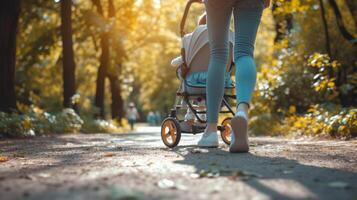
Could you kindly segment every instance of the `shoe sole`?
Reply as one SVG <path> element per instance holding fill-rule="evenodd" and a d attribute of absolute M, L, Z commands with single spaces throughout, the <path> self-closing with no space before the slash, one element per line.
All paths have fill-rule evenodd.
<path fill-rule="evenodd" d="M 216 148 L 220 145 L 217 144 L 209 145 L 202 145 L 198 144 L 197 146 L 199 147 L 206 148 Z"/>
<path fill-rule="evenodd" d="M 230 145 L 229 151 L 233 153 L 247 153 L 249 150 L 249 146 L 250 145 L 246 144 L 247 145 L 242 151 L 242 148 L 238 148 L 238 143 L 239 141 L 237 139 L 239 135 L 244 133 L 244 131 L 247 135 L 247 131 L 248 125 L 246 119 L 242 117 L 238 116 L 236 117 L 234 117 L 231 121 L 231 125 L 235 139 L 234 141 L 235 142 Z"/>
<path fill-rule="evenodd" d="M 200 148 L 218 148 L 218 146 L 197 146 Z"/>

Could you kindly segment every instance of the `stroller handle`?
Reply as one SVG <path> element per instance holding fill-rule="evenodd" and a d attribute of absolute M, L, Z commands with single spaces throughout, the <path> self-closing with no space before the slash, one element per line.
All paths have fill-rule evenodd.
<path fill-rule="evenodd" d="M 186 21 L 190 8 L 193 3 L 202 3 L 202 0 L 189 0 L 186 5 L 183 17 L 182 18 L 180 26 L 180 32 L 181 38 L 184 37 L 185 33 L 184 29 L 185 27 Z"/>

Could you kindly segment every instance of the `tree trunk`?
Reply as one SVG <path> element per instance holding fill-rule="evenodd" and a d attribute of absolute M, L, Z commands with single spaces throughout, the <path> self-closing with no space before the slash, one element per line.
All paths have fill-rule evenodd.
<path fill-rule="evenodd" d="M 98 109 L 99 107 L 99 112 L 96 117 L 104 118 L 105 116 L 104 102 L 105 92 L 105 80 L 109 63 L 109 38 L 108 33 L 103 33 L 101 36 L 101 43 L 100 41 L 101 46 L 101 50 L 102 50 L 100 58 L 100 65 L 98 69 L 97 75 L 96 88 L 95 105 Z"/>
<path fill-rule="evenodd" d="M 329 3 L 332 8 L 334 14 L 336 19 L 337 25 L 341 34 L 344 38 L 350 42 L 355 45 L 357 44 L 356 42 L 357 38 L 354 38 L 354 37 L 347 29 L 344 23 L 343 18 L 343 17 L 335 0 L 328 0 Z M 348 68 L 347 66 L 343 66 L 337 69 L 336 86 L 339 87 L 347 83 Z M 348 94 L 345 94 L 341 92 L 339 94 L 340 104 L 345 107 L 347 107 L 353 105 L 353 95 L 352 93 Z"/>
<path fill-rule="evenodd" d="M 12 0 L 8 1 L 0 1 L 0 59 L 0 111 L 7 112 L 11 112 L 16 110 L 15 80 L 16 49 L 16 35 L 18 27 L 18 22 L 20 11 L 20 0 Z"/>
<path fill-rule="evenodd" d="M 293 27 L 293 18 L 292 14 L 284 14 L 284 16 L 274 14 L 274 12 L 279 6 L 275 1 L 272 6 L 273 16 L 275 23 L 275 30 L 276 34 L 275 39 L 275 43 L 279 42 L 285 38 L 290 34 L 291 30 Z M 290 2 L 290 0 L 286 0 L 289 2 Z"/>
<path fill-rule="evenodd" d="M 105 79 L 107 75 L 107 71 L 109 67 L 110 61 L 110 50 L 109 46 L 110 34 L 107 32 L 101 34 L 101 47 L 102 51 L 100 59 L 100 65 L 98 69 L 96 85 L 95 107 L 99 108 L 99 112 L 96 117 L 99 117 L 104 118 L 105 116 L 104 102 L 105 94 Z M 114 5 L 112 0 L 109 0 L 108 5 L 108 18 L 114 17 L 115 16 L 115 12 Z M 104 17 L 104 14 L 102 6 L 100 0 L 92 0 L 93 3 L 97 8 L 98 13 Z"/>
<path fill-rule="evenodd" d="M 121 62 L 122 59 L 118 59 L 117 63 L 118 65 L 118 69 L 112 71 L 118 72 L 110 75 L 108 74 L 111 86 L 112 104 L 111 106 L 112 118 L 118 120 L 119 123 L 121 123 L 121 120 L 124 116 L 124 101 L 121 94 L 120 80 L 117 78 L 120 76 L 121 72 L 122 65 Z M 111 18 L 115 17 L 116 13 L 114 4 L 113 0 L 109 0 L 108 5 L 108 17 Z M 122 56 L 118 50 L 117 44 L 116 46 L 115 51 L 116 57 L 118 57 Z"/>
<path fill-rule="evenodd" d="M 71 97 L 76 94 L 75 83 L 75 66 L 73 46 L 71 17 L 72 13 L 71 8 L 72 4 L 72 0 L 61 0 L 61 22 L 62 20 L 61 27 L 62 40 L 63 48 L 62 46 L 63 60 L 63 106 L 67 108 L 75 107 L 71 101 Z"/>
<path fill-rule="evenodd" d="M 354 18 L 355 29 L 356 31 L 357 27 L 357 1 L 355 0 L 345 0 L 346 3 L 348 8 L 351 13 L 353 20 Z"/>
<path fill-rule="evenodd" d="M 111 107 L 112 119 L 115 119 L 121 122 L 121 120 L 124 116 L 124 109 L 123 111 L 124 105 L 123 107 L 124 102 L 122 97 L 121 94 L 121 89 L 119 80 L 116 75 L 109 75 L 108 77 L 110 81 L 111 90 L 111 94 L 112 102 Z"/>
<path fill-rule="evenodd" d="M 323 0 L 319 0 L 321 15 L 322 20 L 324 29 L 325 37 L 325 39 L 326 51 L 330 58 L 332 57 L 331 52 L 330 36 L 329 35 L 328 25 L 326 17 L 325 6 L 324 8 Z"/>
<path fill-rule="evenodd" d="M 331 60 L 332 59 L 332 55 L 331 48 L 329 32 L 328 25 L 326 17 L 326 13 L 324 5 L 323 0 L 319 0 L 321 14 L 322 22 L 324 28 L 325 38 L 326 51 Z M 332 68 L 328 68 L 329 77 L 332 78 L 333 76 L 333 70 Z"/>
<path fill-rule="evenodd" d="M 344 38 L 350 42 L 357 44 L 356 42 L 356 38 L 350 33 L 349 32 L 345 26 L 344 21 L 343 23 L 342 15 L 339 9 L 338 5 L 335 0 L 328 0 L 332 8 L 336 19 L 337 25 L 341 34 Z"/>

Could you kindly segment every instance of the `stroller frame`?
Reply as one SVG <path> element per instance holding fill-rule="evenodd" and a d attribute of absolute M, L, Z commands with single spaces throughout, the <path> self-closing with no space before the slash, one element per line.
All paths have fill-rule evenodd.
<path fill-rule="evenodd" d="M 193 134 L 202 133 L 206 127 L 207 121 L 200 116 L 200 114 L 207 114 L 206 107 L 205 105 L 201 111 L 202 107 L 195 106 L 191 101 L 197 100 L 199 102 L 206 99 L 206 93 L 190 93 L 186 90 L 187 86 L 193 88 L 197 88 L 202 89 L 207 87 L 199 87 L 187 85 L 186 76 L 191 68 L 187 66 L 186 61 L 185 49 L 182 46 L 181 51 L 181 56 L 184 63 L 178 67 L 176 71 L 177 77 L 181 80 L 181 84 L 176 94 L 174 106 L 171 110 L 169 116 L 162 122 L 161 131 L 161 136 L 162 140 L 167 147 L 172 148 L 178 145 L 181 137 L 181 133 Z M 186 120 L 184 119 L 179 119 L 178 114 L 181 109 L 189 109 L 194 114 L 195 118 L 201 125 L 195 125 L 195 122 L 191 126 L 191 131 L 182 130 L 180 124 Z M 232 118 L 228 117 L 222 121 L 221 125 L 218 125 L 217 128 L 221 133 L 221 137 L 224 142 L 229 145 L 230 143 L 230 137 L 231 127 L 230 123 Z M 221 105 L 220 114 L 231 114 L 233 118 L 235 113 L 229 103 L 230 98 L 236 100 L 236 95 L 232 94 L 228 94 L 224 93 Z M 184 30 L 186 21 L 190 8 L 193 3 L 202 3 L 202 0 L 189 0 L 186 5 L 184 13 L 180 25 L 180 34 L 182 39 L 185 35 L 185 31 Z M 230 75 L 234 66 L 234 62 L 232 62 L 228 71 Z M 229 89 L 234 89 L 236 86 L 228 88 Z M 226 107 L 226 110 L 221 109 Z"/>

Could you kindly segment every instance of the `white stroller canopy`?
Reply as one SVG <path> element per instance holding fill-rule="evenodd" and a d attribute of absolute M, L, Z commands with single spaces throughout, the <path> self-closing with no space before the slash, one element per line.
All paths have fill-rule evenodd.
<path fill-rule="evenodd" d="M 195 57 L 201 48 L 202 48 L 207 44 L 209 43 L 208 33 L 207 26 L 205 25 L 198 25 L 192 33 L 185 35 L 182 39 L 182 46 L 185 50 L 186 64 L 189 66 L 191 66 L 192 61 L 195 59 Z M 230 31 L 229 38 L 230 42 L 233 46 L 234 40 L 233 33 L 232 35 Z M 205 58 L 201 57 L 203 58 L 196 58 L 197 59 L 207 59 L 209 58 Z"/>

